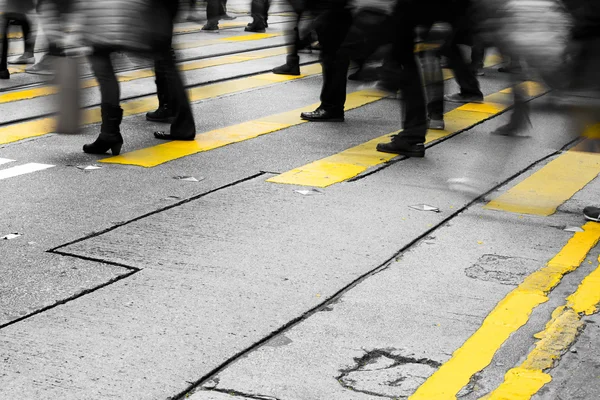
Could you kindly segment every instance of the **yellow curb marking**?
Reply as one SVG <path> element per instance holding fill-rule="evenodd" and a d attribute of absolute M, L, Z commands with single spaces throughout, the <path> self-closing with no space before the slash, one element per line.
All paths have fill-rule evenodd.
<path fill-rule="evenodd" d="M 584 232 L 576 232 L 559 253 L 543 268 L 528 276 L 517 288 L 512 291 L 501 301 L 497 305 L 486 318 L 480 328 L 458 349 L 454 352 L 450 360 L 445 363 L 419 387 L 409 400 L 438 400 L 455 399 L 457 394 L 469 381 L 474 374 L 488 366 L 496 352 L 509 337 L 522 326 L 526 324 L 534 308 L 548 300 L 548 294 L 561 280 L 564 275 L 577 269 L 584 260 L 588 253 L 600 240 L 600 224 L 594 223 L 588 223 L 583 226 Z M 535 374 L 530 378 L 536 378 Z"/>
<path fill-rule="evenodd" d="M 370 168 L 385 163 L 399 156 L 395 154 L 384 153 L 376 150 L 377 144 L 391 141 L 391 136 L 401 132 L 397 131 L 374 139 L 336 154 L 286 172 L 268 179 L 267 182 L 324 188 L 337 183 L 345 181 L 358 175 Z M 445 114 L 444 118 L 446 126 L 446 130 L 428 130 L 425 145 L 432 142 L 469 128 L 490 118 L 509 107 L 507 104 L 496 103 L 499 99 L 497 94 L 486 96 L 484 104 L 477 104 L 471 103 L 463 105 Z M 543 93 L 545 89 L 540 86 L 535 86 L 528 83 L 525 87 L 530 89 L 529 94 L 533 96 Z M 501 94 L 503 98 L 510 95 Z"/>
<path fill-rule="evenodd" d="M 100 162 L 133 165 L 145 167 L 154 167 L 163 163 L 194 154 L 211 150 L 231 144 L 243 141 L 305 123 L 300 117 L 301 112 L 314 110 L 319 104 L 314 104 L 305 107 L 226 127 L 203 133 L 196 136 L 196 140 L 190 142 L 174 141 L 151 147 L 100 160 Z M 385 96 L 385 94 L 371 91 L 360 91 L 347 95 L 346 109 L 353 109 L 378 100 Z"/>
<path fill-rule="evenodd" d="M 196 61 L 183 63 L 178 66 L 181 71 L 189 71 L 202 69 L 210 67 L 226 65 L 287 54 L 287 47 L 281 47 L 279 48 L 269 49 L 253 51 L 236 55 L 224 56 Z M 0 94 L 0 104 L 36 98 L 51 95 L 57 93 L 58 88 L 55 86 L 45 86 L 43 87 Z M 139 79 L 150 78 L 155 76 L 154 71 L 149 68 L 129 72 L 117 74 L 118 82 L 127 82 Z M 80 84 L 81 89 L 85 89 L 99 86 L 96 78 L 84 79 Z"/>
<path fill-rule="evenodd" d="M 488 400 L 528 400 L 534 395 L 546 384 L 552 380 L 550 374 L 543 372 L 554 367 L 564 352 L 572 346 L 584 325 L 581 319 L 581 315 L 590 315 L 597 312 L 600 301 L 600 266 L 584 279 L 575 292 L 567 298 L 566 305 L 559 307 L 555 309 L 550 320 L 543 331 L 535 335 L 539 340 L 524 362 L 518 367 L 512 368 L 506 373 L 504 382 L 495 390 L 482 398 Z"/>
<path fill-rule="evenodd" d="M 190 101 L 194 102 L 207 99 L 265 86 L 281 81 L 279 77 L 275 80 L 272 73 L 266 73 L 249 77 L 192 88 L 188 93 Z M 55 126 L 54 118 L 49 117 L 31 121 L 0 127 L 0 145 L 43 135 L 54 132 Z M 143 113 L 157 108 L 158 104 L 157 96 L 153 95 L 138 99 L 124 102 L 120 105 L 124 111 L 124 117 Z M 100 107 L 82 110 L 82 119 L 84 125 L 101 122 Z M 320 73 L 321 67 L 317 63 L 302 68 L 305 75 L 284 77 L 288 81 Z"/>

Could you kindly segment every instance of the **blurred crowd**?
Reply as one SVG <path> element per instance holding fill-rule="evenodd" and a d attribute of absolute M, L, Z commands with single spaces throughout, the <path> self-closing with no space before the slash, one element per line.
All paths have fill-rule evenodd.
<path fill-rule="evenodd" d="M 428 129 L 444 129 L 444 102 L 465 103 L 482 103 L 484 98 L 477 77 L 482 75 L 486 49 L 495 48 L 508 61 L 502 69 L 515 85 L 513 111 L 510 122 L 492 133 L 499 135 L 516 136 L 530 123 L 525 95 L 516 84 L 524 80 L 537 80 L 560 95 L 565 106 L 575 110 L 578 133 L 583 133 L 600 122 L 600 0 L 288 0 L 296 16 L 292 45 L 284 63 L 272 71 L 277 74 L 300 75 L 300 52 L 307 49 L 319 50 L 324 73 L 319 108 L 300 116 L 307 121 L 343 122 L 347 80 L 363 80 L 382 90 L 399 95 L 403 113 L 396 117 L 402 130 L 387 143 L 380 143 L 376 150 L 411 157 L 423 157 L 425 153 L 425 137 Z M 108 151 L 118 155 L 124 142 L 119 129 L 123 114 L 120 105 L 120 90 L 111 56 L 115 52 L 135 53 L 154 61 L 159 108 L 147 115 L 148 120 L 170 123 L 169 132 L 154 132 L 155 138 L 167 140 L 195 140 L 196 125 L 173 49 L 173 28 L 176 21 L 203 23 L 202 32 L 218 32 L 220 21 L 237 18 L 228 13 L 226 0 L 2 0 L 2 55 L 0 61 L 0 79 L 9 79 L 7 64 L 30 64 L 25 71 L 30 73 L 53 74 L 52 60 L 63 57 L 86 56 L 98 81 L 102 99 L 102 124 L 98 138 L 83 149 L 87 153 L 102 154 Z M 266 32 L 271 0 L 250 0 L 251 21 L 244 29 L 249 32 Z M 21 26 L 25 44 L 23 54 L 8 61 L 8 30 L 11 25 Z M 47 54 L 40 58 L 35 58 L 32 16 L 38 21 L 47 43 Z M 442 67 L 450 67 L 460 89 L 458 93 L 444 94 Z M 352 63 L 357 69 L 348 76 Z M 468 182 L 453 182 L 464 187 Z"/>

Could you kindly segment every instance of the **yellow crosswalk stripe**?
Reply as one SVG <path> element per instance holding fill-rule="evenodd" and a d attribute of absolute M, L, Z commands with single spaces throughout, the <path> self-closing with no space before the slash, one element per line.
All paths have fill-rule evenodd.
<path fill-rule="evenodd" d="M 268 179 L 267 181 L 274 183 L 316 187 L 326 187 L 350 179 L 371 168 L 389 161 L 398 155 L 379 152 L 375 149 L 378 143 L 390 142 L 391 137 L 401 131 L 397 131 L 392 133 L 379 137 L 331 156 L 294 169 Z M 426 144 L 464 130 L 482 122 L 505 110 L 509 107 L 510 95 L 505 90 L 485 97 L 484 104 L 469 103 L 459 107 L 445 114 L 444 118 L 446 125 L 446 130 L 428 130 L 426 138 Z M 545 90 L 541 85 L 530 82 L 524 84 L 531 98 L 540 94 Z"/>
<path fill-rule="evenodd" d="M 317 63 L 303 67 L 303 75 L 297 76 L 285 76 L 268 73 L 193 88 L 188 91 L 190 101 L 194 102 L 266 86 L 281 82 L 290 81 L 321 73 L 321 67 Z M 0 145 L 44 135 L 55 131 L 55 118 L 43 118 L 35 120 L 0 127 Z M 125 116 L 129 116 L 144 113 L 157 108 L 158 104 L 157 96 L 153 95 L 121 103 Z M 83 110 L 83 124 L 91 124 L 101 122 L 100 107 Z"/>
<path fill-rule="evenodd" d="M 286 46 L 276 48 L 253 51 L 245 53 L 240 53 L 236 55 L 225 56 L 184 63 L 178 66 L 181 71 L 189 71 L 202 69 L 210 67 L 226 65 L 287 54 L 288 50 Z M 46 86 L 42 87 L 4 93 L 0 94 L 0 104 L 36 98 L 55 94 L 58 90 L 56 86 Z M 142 69 L 118 74 L 117 77 L 119 82 L 127 82 L 135 80 L 154 77 L 154 71 L 149 68 Z M 82 80 L 80 87 L 84 89 L 98 86 L 98 81 L 94 78 Z"/>
<path fill-rule="evenodd" d="M 576 193 L 597 177 L 600 172 L 600 154 L 585 152 L 586 144 L 582 144 L 565 152 L 547 164 L 539 170 L 495 199 L 489 202 L 485 207 L 487 209 L 542 216 L 548 216 L 554 214 L 559 206 L 568 200 Z M 595 125 L 588 129 L 587 135 L 592 135 L 592 131 L 600 134 L 600 125 Z"/>
<path fill-rule="evenodd" d="M 531 314 L 536 307 L 548 300 L 548 295 L 561 281 L 565 275 L 577 269 L 590 251 L 600 241 L 600 224 L 588 223 L 583 226 L 584 232 L 575 233 L 559 253 L 542 268 L 529 276 L 503 299 L 486 318 L 479 329 L 458 349 L 453 353 L 451 358 L 445 363 L 418 388 L 408 400 L 420 400 L 455 399 L 457 394 L 469 381 L 474 374 L 488 366 L 497 351 L 511 335 L 527 323 Z M 513 397 L 502 397 L 506 399 Z"/>
<path fill-rule="evenodd" d="M 313 110 L 320 104 L 313 104 L 302 108 L 277 114 L 204 133 L 197 136 L 195 141 L 189 142 L 175 141 L 131 152 L 101 160 L 100 162 L 152 167 L 180 158 L 201 152 L 207 151 L 267 134 L 307 122 L 300 118 L 300 112 Z M 366 90 L 351 93 L 347 96 L 346 109 L 353 109 L 378 100 L 385 96 L 384 93 Z"/>
<path fill-rule="evenodd" d="M 177 43 L 174 46 L 175 49 L 180 50 L 202 47 L 218 44 L 229 43 L 242 42 L 260 40 L 283 36 L 286 32 L 278 32 L 274 33 L 256 33 L 248 34 L 237 36 L 233 36 L 215 39 L 194 41 Z"/>

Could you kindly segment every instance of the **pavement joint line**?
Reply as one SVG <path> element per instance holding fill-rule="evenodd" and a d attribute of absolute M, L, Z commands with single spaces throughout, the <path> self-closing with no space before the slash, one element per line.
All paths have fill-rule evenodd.
<path fill-rule="evenodd" d="M 131 267 L 113 262 L 98 260 L 90 258 L 83 258 L 81 257 L 59 252 L 55 252 L 57 255 L 74 257 L 90 261 L 100 262 L 106 264 L 124 268 L 130 271 L 126 273 L 113 278 L 108 281 L 89 289 L 85 289 L 75 294 L 64 299 L 59 300 L 52 304 L 41 308 L 31 313 L 22 316 L 14 320 L 0 325 L 0 330 L 8 327 L 60 306 L 76 300 L 84 296 L 104 288 L 129 277 L 141 271 L 141 270 Z"/>
<path fill-rule="evenodd" d="M 216 149 L 222 147 L 286 129 L 309 122 L 300 118 L 301 112 L 316 109 L 319 103 L 315 103 L 296 109 L 283 112 L 198 134 L 195 140 L 190 142 L 183 142 L 173 141 L 137 150 L 100 160 L 99 162 L 139 166 L 149 168 L 177 159 L 191 155 Z M 354 109 L 378 101 L 387 94 L 370 90 L 363 90 L 347 94 L 346 110 Z"/>
<path fill-rule="evenodd" d="M 275 177 L 269 178 L 266 182 L 323 188 L 355 178 L 371 168 L 384 165 L 399 155 L 380 152 L 376 150 L 377 144 L 387 141 L 400 130 L 379 137 L 308 164 L 295 168 Z M 500 115 L 510 109 L 511 105 L 498 103 L 498 99 L 509 95 L 505 92 L 508 88 L 489 95 L 485 97 L 486 102 L 482 104 L 470 103 L 464 104 L 450 111 L 444 115 L 447 126 L 454 126 L 448 130 L 428 130 L 425 144 L 431 143 L 450 138 Z M 534 92 L 527 98 L 530 100 L 537 96 L 545 94 L 548 90 L 533 82 L 526 82 L 516 86 L 522 86 Z M 409 157 L 401 156 L 403 160 Z"/>
<path fill-rule="evenodd" d="M 171 397 L 171 400 L 184 400 L 190 394 L 205 383 L 216 377 L 220 373 L 241 358 L 246 356 L 279 335 L 289 331 L 318 312 L 340 301 L 343 296 L 351 290 L 369 278 L 391 268 L 393 264 L 400 261 L 400 256 L 404 253 L 408 251 L 441 228 L 466 211 L 472 206 L 477 204 L 484 198 L 516 178 L 532 166 L 529 167 L 514 174 L 464 205 L 436 224 L 412 240 L 373 269 L 361 275 L 344 287 L 340 289 L 331 296 L 312 308 L 282 326 L 250 346 L 234 355 L 194 382 L 191 383 L 189 387 L 180 393 Z M 559 150 L 531 164 L 536 165 L 557 154 L 562 150 Z"/>
<path fill-rule="evenodd" d="M 534 349 L 530 351 L 525 360 L 517 367 L 511 368 L 505 375 L 504 382 L 489 394 L 480 398 L 487 400 L 500 400 L 509 398 L 516 400 L 528 400 L 534 395 L 546 384 L 550 382 L 552 378 L 548 371 L 558 364 L 562 356 L 575 342 L 585 325 L 582 319 L 582 315 L 588 316 L 597 313 L 600 302 L 600 266 L 599 266 L 584 278 L 574 293 L 567 297 L 565 305 L 559 306 L 553 311 L 552 316 L 546 325 L 544 330 L 534 335 L 538 340 Z"/>
<path fill-rule="evenodd" d="M 421 400 L 454 399 L 462 388 L 468 384 L 474 374 L 488 366 L 496 353 L 510 336 L 527 323 L 534 309 L 548 300 L 549 293 L 560 283 L 565 275 L 577 269 L 585 259 L 590 250 L 600 241 L 600 224 L 590 222 L 583 226 L 584 232 L 576 232 L 560 251 L 545 266 L 526 277 L 520 285 L 503 298 L 487 316 L 479 328 L 453 353 L 452 357 L 427 379 L 408 399 L 413 400 Z"/>
<path fill-rule="evenodd" d="M 242 392 L 237 390 L 229 389 L 222 389 L 215 388 L 211 389 L 202 389 L 197 392 L 216 392 L 230 395 L 231 396 L 241 396 L 245 398 L 256 400 L 282 400 L 276 397 L 256 394 L 250 394 Z"/>
<path fill-rule="evenodd" d="M 88 240 L 102 235 L 124 226 L 132 223 L 185 204 L 196 200 L 211 194 L 257 178 L 264 175 L 264 173 L 259 172 L 218 187 L 168 205 L 149 212 L 129 220 L 120 222 L 100 231 L 96 232 L 90 234 L 53 248 L 47 251 L 50 253 L 57 253 L 60 249 Z"/>
<path fill-rule="evenodd" d="M 269 71 L 259 71 L 243 75 L 239 75 L 233 78 L 225 78 L 203 83 L 199 85 L 187 85 L 185 89 L 191 89 L 190 102 L 194 104 L 211 99 L 221 98 L 230 95 L 239 94 L 252 89 L 259 89 L 281 83 L 297 80 L 316 75 L 316 72 L 298 76 L 288 77 L 279 81 L 275 80 L 269 81 L 264 78 L 275 74 Z M 0 146 L 6 144 L 44 135 L 55 132 L 55 121 L 53 112 L 19 120 L 22 122 L 8 121 L 0 124 Z M 124 110 L 124 117 L 136 115 L 155 109 L 159 104 L 155 94 L 134 96 L 121 100 L 121 105 Z M 255 85 L 237 90 L 232 89 L 213 96 L 207 96 L 203 91 L 214 89 L 217 85 L 234 84 L 244 80 L 253 78 L 264 80 Z M 82 109 L 82 127 L 101 122 L 99 103 Z M 310 67 L 319 61 L 301 64 L 305 67 Z M 197 98 L 193 97 L 195 93 L 199 94 Z M 25 127 L 22 125 L 32 125 Z"/>

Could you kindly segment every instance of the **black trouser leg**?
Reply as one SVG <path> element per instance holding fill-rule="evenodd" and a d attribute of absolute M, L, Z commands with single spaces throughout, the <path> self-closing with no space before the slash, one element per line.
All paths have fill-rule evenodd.
<path fill-rule="evenodd" d="M 2 29 L 2 46 L 0 58 L 0 71 L 3 71 L 7 69 L 8 45 L 9 42 L 8 39 L 9 24 L 10 20 L 5 14 L 1 19 Z"/>
<path fill-rule="evenodd" d="M 349 66 L 349 55 L 345 52 L 340 52 L 340 50 L 352 23 L 352 17 L 350 12 L 346 10 L 332 10 L 323 15 L 323 23 L 318 25 L 318 30 L 317 32 L 321 46 L 321 61 L 323 69 L 323 84 L 320 98 L 321 102 L 320 108 L 336 114 L 343 113 L 346 96 L 347 75 Z"/>
<path fill-rule="evenodd" d="M 89 58 L 93 71 L 98 81 L 101 94 L 101 102 L 113 106 L 118 107 L 120 104 L 120 88 L 114 69 L 110 56 L 110 51 L 96 50 Z"/>
<path fill-rule="evenodd" d="M 220 0 L 207 0 L 207 19 L 209 24 L 218 24 L 221 14 L 221 4 Z"/>
<path fill-rule="evenodd" d="M 186 89 L 185 89 L 181 75 L 175 64 L 175 59 L 173 50 L 162 53 L 155 64 L 157 80 L 164 79 L 166 85 L 167 97 L 167 102 L 174 114 L 174 120 L 170 128 L 170 133 L 173 137 L 182 138 L 193 137 L 196 132 L 194 119 Z"/>
<path fill-rule="evenodd" d="M 265 0 L 252 0 L 251 5 L 251 15 L 253 19 L 252 23 L 255 27 L 263 29 L 266 27 L 266 21 L 265 17 L 266 13 L 267 3 Z"/>
<path fill-rule="evenodd" d="M 450 68 L 453 70 L 456 80 L 460 87 L 461 94 L 470 95 L 483 96 L 476 76 L 473 70 L 469 66 L 460 50 L 460 49 L 453 39 L 450 39 L 448 43 L 442 47 L 442 54 L 446 56 L 448 60 Z"/>

